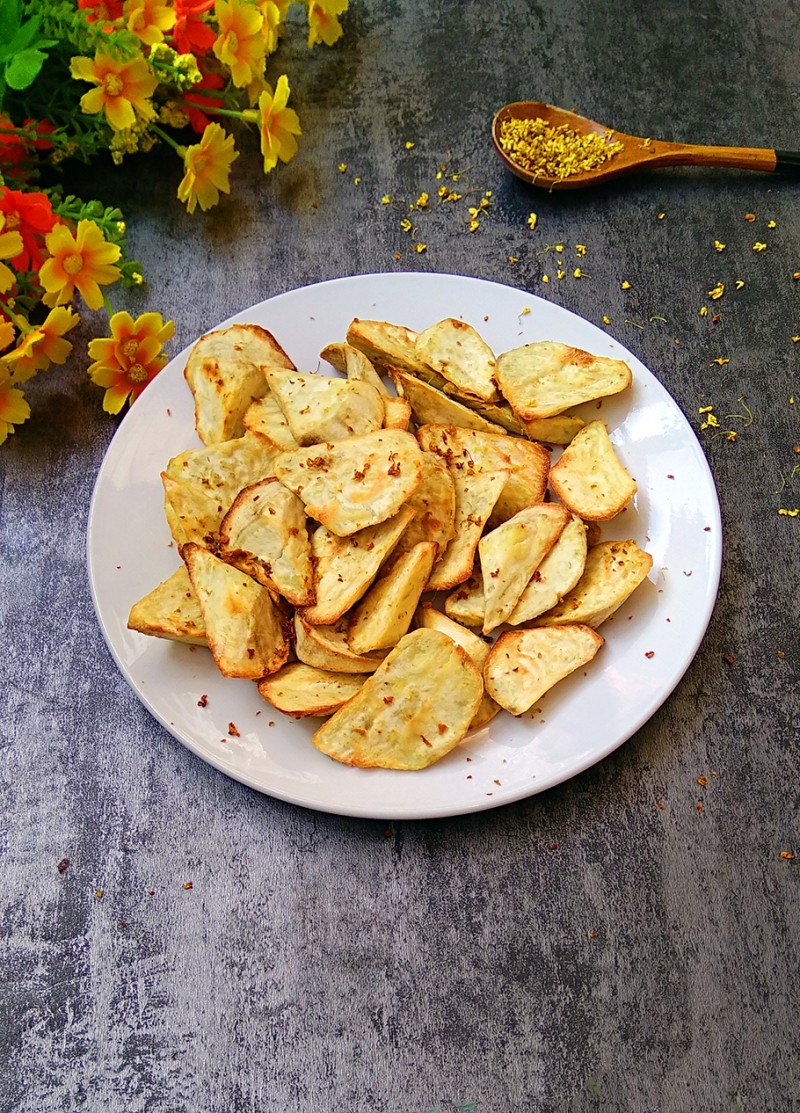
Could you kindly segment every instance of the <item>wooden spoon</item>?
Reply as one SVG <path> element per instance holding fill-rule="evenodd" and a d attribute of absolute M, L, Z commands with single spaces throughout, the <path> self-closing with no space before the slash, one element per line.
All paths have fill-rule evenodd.
<path fill-rule="evenodd" d="M 682 165 L 728 167 L 800 175 L 800 153 L 765 148 L 728 147 L 674 143 L 628 135 L 564 109 L 538 102 L 523 101 L 505 105 L 495 115 L 492 127 L 493 142 L 499 156 L 510 171 L 526 182 L 549 190 L 574 189 L 594 185 L 634 171 L 656 167 Z M 606 138 L 608 142 L 622 142 L 622 148 L 597 168 L 558 178 L 536 173 L 515 163 L 502 148 L 500 141 L 501 124 L 508 120 L 533 120 L 539 118 L 554 126 L 566 125 L 581 134 L 595 133 Z"/>

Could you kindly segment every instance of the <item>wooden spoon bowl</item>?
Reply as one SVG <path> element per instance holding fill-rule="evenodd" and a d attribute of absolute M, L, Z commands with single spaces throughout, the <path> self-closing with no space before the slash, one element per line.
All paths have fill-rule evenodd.
<path fill-rule="evenodd" d="M 766 148 L 754 148 L 710 146 L 668 142 L 625 134 L 567 110 L 539 102 L 523 101 L 507 104 L 496 113 L 492 126 L 492 139 L 498 155 L 511 172 L 530 184 L 550 190 L 575 189 L 595 185 L 631 172 L 658 167 L 683 165 L 739 168 L 768 172 L 778 171 L 795 175 L 800 174 L 800 154 Z M 553 177 L 527 169 L 514 161 L 503 148 L 500 139 L 502 124 L 509 120 L 532 120 L 541 119 L 553 126 L 565 125 L 581 135 L 593 133 L 604 137 L 608 143 L 622 143 L 622 148 L 593 170 L 584 170 L 561 177 Z"/>

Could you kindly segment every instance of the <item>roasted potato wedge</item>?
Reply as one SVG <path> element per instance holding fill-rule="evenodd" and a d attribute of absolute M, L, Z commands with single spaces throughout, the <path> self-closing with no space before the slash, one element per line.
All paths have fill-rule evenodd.
<path fill-rule="evenodd" d="M 282 411 L 294 438 L 300 446 L 316 445 L 321 442 L 334 442 L 380 429 L 383 424 L 385 410 L 381 393 L 367 382 L 278 370 L 267 372 L 268 384 Z"/>
<path fill-rule="evenodd" d="M 480 672 L 467 653 L 448 636 L 432 629 L 417 629 L 402 638 L 356 695 L 314 733 L 312 740 L 317 749 L 338 761 L 354 766 L 412 770 L 425 768 L 443 757 L 463 740 L 483 696 L 483 683 Z"/>
<path fill-rule="evenodd" d="M 290 427 L 276 398 L 269 393 L 251 404 L 245 412 L 243 422 L 245 429 L 256 436 L 275 452 L 291 450 L 300 446 L 291 431 Z"/>
<path fill-rule="evenodd" d="M 587 531 L 583 522 L 576 515 L 572 515 L 554 545 L 536 568 L 513 610 L 506 620 L 511 626 L 525 623 L 556 606 L 560 599 L 574 588 L 583 573 L 587 552 Z"/>
<path fill-rule="evenodd" d="M 381 653 L 371 655 L 354 653 L 347 641 L 347 621 L 343 620 L 335 625 L 311 625 L 298 610 L 294 618 L 295 651 L 298 659 L 304 663 L 325 671 L 361 674 L 367 674 L 375 671 L 385 654 Z"/>
<path fill-rule="evenodd" d="M 420 379 L 399 370 L 393 370 L 390 374 L 399 395 L 407 401 L 410 406 L 412 416 L 418 425 L 439 423 L 501 434 L 505 431 L 502 425 L 485 417 Z"/>
<path fill-rule="evenodd" d="M 364 677 L 356 674 L 330 672 L 301 663 L 292 663 L 284 666 L 277 672 L 259 681 L 257 687 L 262 697 L 275 708 L 290 717 L 299 718 L 314 716 L 327 716 L 337 710 L 356 694 L 364 683 Z"/>
<path fill-rule="evenodd" d="M 521 421 L 526 422 L 559 414 L 575 405 L 618 393 L 630 386 L 632 381 L 631 371 L 623 361 L 595 355 L 562 343 L 541 340 L 501 354 L 497 360 L 496 379 L 501 391 Z"/>
<path fill-rule="evenodd" d="M 515 716 L 525 713 L 555 684 L 592 659 L 605 640 L 589 626 L 572 624 L 556 627 L 509 631 L 500 636 L 490 651 L 483 669 L 487 693 L 501 706 Z"/>
<path fill-rule="evenodd" d="M 456 498 L 455 533 L 432 572 L 428 585 L 429 590 L 447 590 L 467 580 L 472 574 L 475 556 L 483 529 L 510 474 L 509 469 L 481 473 L 477 472 L 464 474 L 457 472 L 453 475 Z"/>
<path fill-rule="evenodd" d="M 410 496 L 416 492 L 422 481 L 421 452 L 412 434 L 399 430 L 382 430 L 351 437 L 337 444 L 323 443 L 279 455 L 274 460 L 274 472 L 283 483 L 303 500 L 308 514 L 339 536 L 346 536 L 384 521 L 396 514 Z"/>
<path fill-rule="evenodd" d="M 466 651 L 478 669 L 482 671 L 490 650 L 490 645 L 479 636 L 440 612 L 431 602 L 425 602 L 418 607 L 415 618 L 417 627 L 438 630 L 448 636 Z M 487 725 L 500 712 L 500 706 L 485 692 L 480 704 L 470 725 L 470 733 Z"/>
<path fill-rule="evenodd" d="M 416 608 L 431 573 L 438 549 L 435 542 L 422 541 L 406 552 L 392 565 L 390 571 L 376 581 L 352 612 L 348 634 L 348 644 L 355 653 L 363 654 L 393 647 L 407 633 Z"/>
<path fill-rule="evenodd" d="M 573 512 L 585 520 L 602 521 L 615 517 L 630 502 L 637 490 L 637 483 L 628 473 L 617 456 L 604 423 L 597 420 L 588 424 L 576 436 L 550 471 L 550 484 L 557 498 Z"/>
<path fill-rule="evenodd" d="M 434 541 L 437 546 L 437 555 L 442 553 L 455 532 L 455 485 L 447 465 L 442 459 L 431 453 L 422 452 L 422 482 L 416 492 L 410 496 L 405 505 L 414 510 L 415 516 L 410 522 L 393 553 L 393 560 L 422 541 Z"/>
<path fill-rule="evenodd" d="M 448 595 L 445 600 L 445 609 L 446 615 L 459 624 L 470 627 L 482 627 L 485 614 L 485 601 L 483 590 L 482 576 L 479 570 Z"/>
<path fill-rule="evenodd" d="M 601 542 L 588 550 L 583 574 L 573 589 L 564 596 L 556 606 L 533 620 L 533 626 L 548 626 L 577 623 L 597 628 L 619 608 L 648 575 L 653 563 L 651 555 L 641 549 L 634 539 Z"/>
<path fill-rule="evenodd" d="M 266 373 L 269 368 L 279 367 L 294 370 L 294 364 L 271 333 L 255 324 L 234 324 L 207 333 L 198 340 L 189 354 L 184 375 L 194 397 L 196 430 L 203 443 L 210 445 L 241 437 L 244 432 L 243 415 L 254 400 L 268 392 Z"/>
<path fill-rule="evenodd" d="M 417 334 L 414 344 L 415 354 L 418 360 L 440 374 L 457 389 L 460 396 L 469 395 L 486 402 L 496 401 L 499 397 L 494 377 L 496 366 L 494 353 L 475 329 L 466 322 L 453 318 L 446 318 Z"/>
<path fill-rule="evenodd" d="M 127 624 L 129 629 L 145 634 L 195 645 L 207 645 L 206 631 L 201 609 L 193 588 L 185 565 L 181 565 L 174 573 L 131 607 Z"/>
<path fill-rule="evenodd" d="M 188 543 L 180 549 L 205 621 L 208 644 L 218 668 L 224 676 L 256 680 L 279 669 L 288 659 L 289 643 L 284 627 L 284 618 L 267 589 L 248 576 L 195 543 Z"/>

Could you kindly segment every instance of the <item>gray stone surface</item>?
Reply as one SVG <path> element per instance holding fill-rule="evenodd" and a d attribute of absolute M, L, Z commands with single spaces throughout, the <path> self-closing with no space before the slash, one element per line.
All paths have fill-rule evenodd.
<path fill-rule="evenodd" d="M 297 159 L 264 180 L 252 144 L 235 166 L 234 195 L 207 216 L 188 217 L 174 198 L 180 170 L 167 156 L 77 175 L 75 188 L 122 204 L 150 285 L 140 296 L 114 294 L 119 308 L 157 308 L 177 321 L 173 352 L 230 314 L 273 294 L 321 279 L 373 271 L 416 270 L 471 274 L 530 290 L 606 326 L 660 377 L 696 429 L 704 404 L 722 415 L 752 410 L 752 425 L 733 419 L 737 440 L 701 435 L 720 492 L 726 546 L 719 598 L 706 638 L 679 688 L 645 727 L 605 762 L 542 796 L 475 817 L 389 825 L 311 813 L 255 793 L 202 763 L 152 721 L 114 667 L 94 618 L 83 558 L 93 480 L 115 429 L 79 360 L 32 383 L 33 418 L 0 451 L 0 756 L 2 808 L 0 827 L 0 1110 L 18 1113 L 427 1113 L 574 1113 L 783 1113 L 800 1107 L 798 1055 L 798 520 L 776 512 L 800 506 L 797 345 L 800 328 L 800 186 L 791 180 L 727 171 L 666 171 L 575 196 L 535 193 L 502 171 L 489 146 L 490 116 L 503 102 L 528 97 L 572 107 L 637 135 L 736 144 L 797 147 L 797 4 L 724 0 L 695 4 L 497 0 L 495 4 L 353 0 L 344 39 L 330 52 L 287 41 L 282 54 L 305 131 Z M 464 190 L 493 191 L 491 213 L 471 236 L 458 208 L 437 207 L 417 222 L 428 251 L 418 256 L 399 227 L 404 205 L 381 206 L 384 192 L 407 202 L 436 189 L 440 163 L 460 172 Z M 557 280 L 549 245 L 585 243 L 584 278 Z M 729 284 L 715 324 L 697 313 L 717 279 Z"/>

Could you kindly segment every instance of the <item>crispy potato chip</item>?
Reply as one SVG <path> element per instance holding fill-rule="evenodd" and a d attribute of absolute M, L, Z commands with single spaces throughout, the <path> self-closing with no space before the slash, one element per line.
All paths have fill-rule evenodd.
<path fill-rule="evenodd" d="M 365 682 L 363 676 L 345 673 L 330 672 L 301 663 L 285 664 L 278 672 L 259 681 L 257 687 L 262 697 L 278 710 L 291 717 L 326 716 L 337 710 L 356 694 Z"/>
<path fill-rule="evenodd" d="M 448 636 L 466 651 L 478 669 L 482 671 L 490 650 L 490 645 L 479 636 L 440 612 L 431 602 L 425 602 L 418 607 L 415 618 L 417 627 L 438 630 Z M 485 692 L 469 728 L 470 732 L 477 730 L 488 724 L 500 710 L 500 706 Z"/>
<path fill-rule="evenodd" d="M 475 555 L 483 528 L 491 513 L 510 472 L 506 469 L 482 473 L 453 473 L 456 497 L 455 533 L 433 571 L 427 587 L 431 590 L 446 590 L 464 582 L 472 574 Z"/>
<path fill-rule="evenodd" d="M 315 565 L 315 604 L 302 610 L 302 617 L 309 625 L 332 625 L 364 595 L 377 575 L 381 565 L 392 551 L 414 514 L 412 508 L 404 507 L 393 518 L 343 538 L 335 535 L 323 527 L 318 528 L 311 537 L 312 559 Z"/>
<path fill-rule="evenodd" d="M 354 766 L 413 770 L 427 767 L 444 756 L 465 737 L 483 695 L 483 684 L 480 673 L 467 653 L 448 636 L 432 629 L 418 629 L 404 636 L 357 694 L 314 733 L 312 740 L 317 748 L 335 760 Z"/>
<path fill-rule="evenodd" d="M 391 393 L 367 357 L 360 351 L 348 343 L 335 343 L 327 346 L 321 353 L 321 357 L 329 362 L 349 379 L 359 380 L 368 383 L 376 388 L 382 396 L 384 404 L 383 428 L 408 429 L 412 409 L 407 401 Z"/>
<path fill-rule="evenodd" d="M 207 641 L 203 616 L 185 565 L 181 565 L 174 573 L 131 607 L 127 624 L 128 628 L 144 634 L 191 644 L 206 645 Z"/>
<path fill-rule="evenodd" d="M 550 471 L 550 484 L 557 497 L 572 511 L 585 520 L 600 521 L 609 520 L 622 511 L 637 491 L 637 485 L 618 459 L 604 423 L 598 420 L 588 424 L 576 436 Z"/>
<path fill-rule="evenodd" d="M 554 503 L 540 503 L 526 508 L 480 539 L 479 548 L 485 604 L 483 631 L 486 635 L 506 621 L 521 597 L 523 591 L 541 562 L 553 547 L 570 518 L 570 513 L 564 507 Z"/>
<path fill-rule="evenodd" d="M 391 372 L 391 378 L 399 394 L 409 403 L 414 420 L 420 425 L 436 423 L 447 424 L 489 432 L 504 434 L 504 429 L 499 423 L 489 420 L 478 413 L 426 383 L 405 372 L 395 370 Z"/>
<path fill-rule="evenodd" d="M 509 477 L 496 503 L 489 522 L 490 528 L 511 517 L 526 507 L 542 501 L 546 490 L 550 461 L 548 452 L 543 446 L 503 434 L 496 434 L 458 428 L 452 425 L 429 425 L 418 428 L 416 436 L 421 447 L 440 456 L 454 472 L 474 471 L 485 472 L 505 468 L 510 470 Z"/>
<path fill-rule="evenodd" d="M 403 504 L 422 484 L 421 452 L 412 434 L 399 430 L 381 430 L 359 436 L 350 437 L 336 444 L 322 443 L 279 455 L 274 462 L 274 472 L 283 483 L 303 500 L 308 514 L 339 536 L 345 536 L 381 522 L 395 515 Z"/>
<path fill-rule="evenodd" d="M 506 621 L 514 626 L 524 623 L 553 608 L 561 598 L 574 588 L 583 573 L 587 551 L 587 530 L 580 518 L 573 514 L 553 547 L 538 566 L 516 605 Z"/>
<path fill-rule="evenodd" d="M 384 416 L 384 405 L 380 392 L 373 386 L 366 382 L 279 370 L 267 372 L 269 386 L 283 412 L 293 436 L 300 446 L 314 445 L 323 442 L 334 442 L 357 435 L 369 433 L 382 427 Z"/>
<path fill-rule="evenodd" d="M 466 322 L 453 318 L 446 318 L 420 332 L 415 339 L 414 348 L 417 359 L 439 373 L 462 394 L 468 394 L 487 402 L 496 401 L 499 397 L 494 378 L 496 363 L 494 353 L 475 329 Z"/>
<path fill-rule="evenodd" d="M 415 511 L 415 517 L 409 524 L 392 555 L 393 560 L 422 541 L 434 541 L 437 545 L 438 554 L 442 552 L 455 533 L 455 488 L 453 480 L 445 461 L 432 453 L 422 452 L 422 482 L 417 491 L 404 504 Z"/>
<path fill-rule="evenodd" d="M 524 422 L 560 414 L 571 406 L 618 393 L 630 386 L 632 379 L 631 371 L 623 361 L 595 355 L 562 343 L 541 340 L 501 354 L 497 360 L 496 380 L 503 395 L 519 418 Z"/>
<path fill-rule="evenodd" d="M 219 525 L 219 554 L 222 559 L 250 575 L 264 586 L 277 592 L 295 606 L 309 605 L 315 601 L 309 539 L 307 535 L 305 510 L 301 500 L 273 477 L 243 488 Z"/>
<path fill-rule="evenodd" d="M 279 367 L 294 370 L 294 364 L 272 335 L 260 326 L 251 324 L 234 324 L 207 333 L 197 341 L 189 355 L 184 374 L 195 400 L 195 422 L 198 435 L 205 444 L 214 444 L 240 437 L 244 433 L 243 415 L 254 399 L 262 397 L 268 390 L 266 371 L 270 368 Z"/>
<path fill-rule="evenodd" d="M 265 587 L 195 543 L 187 543 L 181 550 L 206 626 L 208 644 L 218 668 L 224 676 L 248 679 L 258 679 L 279 669 L 288 659 L 289 643 L 284 630 L 283 616 Z"/>
<path fill-rule="evenodd" d="M 273 474 L 273 462 L 276 454 L 253 434 L 247 433 L 243 437 L 205 448 L 188 450 L 172 458 L 162 476 L 165 490 L 167 519 L 174 539 L 179 546 L 190 540 L 204 545 L 214 536 L 224 515 L 238 493 L 243 487 Z"/>
<path fill-rule="evenodd" d="M 549 417 L 532 419 L 522 423 L 524 434 L 534 441 L 560 446 L 569 444 L 573 438 L 585 425 L 584 419 L 575 414 L 563 413 Z"/>
<path fill-rule="evenodd" d="M 587 625 L 572 624 L 556 627 L 510 631 L 502 634 L 492 648 L 484 667 L 486 690 L 498 704 L 517 717 L 527 711 L 555 684 L 592 659 L 605 640 Z"/>
<path fill-rule="evenodd" d="M 376 581 L 353 611 L 348 632 L 348 643 L 354 652 L 362 654 L 395 646 L 408 630 L 416 608 L 432 570 L 438 547 L 435 542 L 422 541 L 401 556 L 393 565 L 390 571 Z"/>
<path fill-rule="evenodd" d="M 548 626 L 578 623 L 596 628 L 616 611 L 644 580 L 652 568 L 652 557 L 638 546 L 634 539 L 601 542 L 588 550 L 584 571 L 576 586 L 552 609 L 534 619 L 533 626 Z"/>
<path fill-rule="evenodd" d="M 347 622 L 343 620 L 335 625 L 322 626 L 309 624 L 300 612 L 296 612 L 294 628 L 295 636 L 295 651 L 299 660 L 307 664 L 326 671 L 359 674 L 372 673 L 378 667 L 385 654 L 364 655 L 356 653 L 349 646 L 347 640 Z"/>
<path fill-rule="evenodd" d="M 483 591 L 482 576 L 479 571 L 448 595 L 445 600 L 445 609 L 446 615 L 459 624 L 472 627 L 482 627 L 485 613 L 485 601 Z"/>
<path fill-rule="evenodd" d="M 416 356 L 415 349 L 416 333 L 406 327 L 384 322 L 354 318 L 347 330 L 346 337 L 347 343 L 362 352 L 374 366 L 384 371 L 399 370 L 407 372 L 413 375 L 425 374 L 429 368 Z"/>
<path fill-rule="evenodd" d="M 275 451 L 291 450 L 300 446 L 292 433 L 277 399 L 273 395 L 269 394 L 251 403 L 243 417 L 243 424 L 246 430 L 251 432 Z"/>

